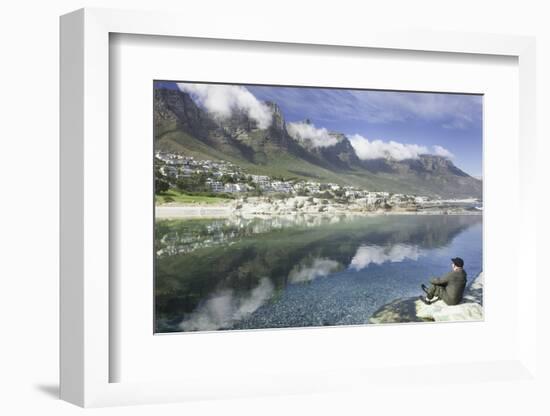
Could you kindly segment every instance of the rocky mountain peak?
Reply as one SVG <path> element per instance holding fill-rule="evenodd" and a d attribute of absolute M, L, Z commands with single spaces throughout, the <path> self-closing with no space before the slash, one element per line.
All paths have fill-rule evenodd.
<path fill-rule="evenodd" d="M 285 131 L 285 120 L 281 110 L 279 106 L 274 102 L 270 101 L 266 101 L 265 104 L 268 106 L 272 113 L 272 123 L 271 128 L 281 132 Z"/>
<path fill-rule="evenodd" d="M 166 122 L 174 123 L 181 129 L 187 130 L 200 137 L 207 135 L 209 130 L 216 128 L 213 122 L 206 112 L 196 105 L 192 98 L 187 94 L 181 91 L 163 88 L 164 89 L 155 89 L 154 94 L 154 122 L 157 129 Z"/>
<path fill-rule="evenodd" d="M 422 166 L 422 169 L 431 172 L 450 172 L 455 175 L 460 176 L 470 176 L 455 166 L 453 162 L 449 158 L 437 155 L 429 154 L 422 154 L 418 159 L 418 160 Z"/>

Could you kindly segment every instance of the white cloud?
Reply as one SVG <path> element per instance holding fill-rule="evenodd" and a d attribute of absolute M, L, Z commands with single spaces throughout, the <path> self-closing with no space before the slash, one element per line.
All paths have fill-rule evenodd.
<path fill-rule="evenodd" d="M 370 140 L 356 133 L 348 138 L 357 155 L 362 160 L 366 160 L 384 158 L 390 158 L 398 161 L 408 159 L 416 159 L 423 154 L 431 154 L 447 158 L 453 158 L 454 156 L 449 150 L 439 145 L 432 146 L 431 150 L 426 146 L 414 144 L 405 144 L 394 141 L 385 142 L 381 140 Z"/>
<path fill-rule="evenodd" d="M 349 137 L 349 140 L 359 158 L 363 160 L 383 158 L 389 158 L 397 160 L 414 159 L 418 158 L 419 155 L 429 153 L 428 147 L 414 144 L 404 144 L 393 141 L 386 142 L 379 140 L 370 140 L 358 134 Z"/>
<path fill-rule="evenodd" d="M 336 138 L 330 135 L 329 131 L 325 128 L 316 128 L 313 124 L 304 122 L 299 122 L 287 123 L 287 131 L 293 138 L 299 141 L 304 141 L 309 140 L 314 147 L 326 147 L 334 145 L 338 142 Z"/>
<path fill-rule="evenodd" d="M 454 156 L 450 151 L 443 147 L 438 145 L 434 145 L 433 148 L 433 154 L 435 154 L 435 155 L 447 158 L 453 158 Z"/>
<path fill-rule="evenodd" d="M 253 120 L 257 122 L 259 128 L 264 129 L 268 128 L 271 124 L 272 120 L 272 113 L 269 107 L 264 103 L 260 101 L 243 86 L 202 84 L 194 84 L 178 83 L 178 88 L 182 91 L 190 94 L 195 101 L 209 112 L 222 119 L 226 119 L 230 117 L 235 110 L 243 111 Z"/>
<path fill-rule="evenodd" d="M 323 258 L 319 258 L 314 260 L 310 266 L 300 266 L 293 269 L 289 275 L 290 282 L 295 283 L 305 282 L 313 280 L 317 278 L 326 276 L 340 268 L 340 264 L 334 260 Z"/>
<path fill-rule="evenodd" d="M 185 331 L 211 331 L 231 327 L 233 323 L 237 322 L 249 316 L 271 298 L 274 292 L 274 287 L 272 282 L 267 278 L 262 278 L 258 285 L 245 296 L 237 296 L 233 290 L 222 290 L 214 294 L 206 301 L 180 323 L 180 328 Z"/>
<path fill-rule="evenodd" d="M 371 264 L 375 264 L 379 265 L 388 262 L 401 262 L 406 259 L 417 260 L 421 254 L 417 246 L 413 246 L 402 244 L 398 244 L 391 247 L 385 247 L 374 245 L 367 245 L 359 247 L 349 266 L 350 269 L 361 270 L 367 267 Z"/>

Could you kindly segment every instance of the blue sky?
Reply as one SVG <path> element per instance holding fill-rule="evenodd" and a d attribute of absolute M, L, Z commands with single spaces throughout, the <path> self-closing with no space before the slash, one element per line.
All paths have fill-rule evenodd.
<path fill-rule="evenodd" d="M 362 138 L 361 142 L 369 144 L 365 151 L 371 151 L 373 143 L 378 143 L 379 147 L 392 141 L 397 145 L 404 145 L 409 148 L 429 149 L 427 153 L 433 153 L 434 146 L 440 146 L 452 154 L 451 159 L 458 167 L 473 176 L 480 177 L 482 173 L 482 97 L 477 95 L 381 91 L 294 87 L 260 86 L 247 85 L 239 87 L 224 87 L 233 89 L 238 88 L 236 99 L 234 93 L 229 102 L 225 93 L 222 102 L 229 105 L 248 93 L 243 91 L 243 87 L 259 101 L 272 101 L 278 104 L 287 122 L 294 123 L 309 119 L 316 128 L 344 133 L 349 137 Z M 181 88 L 182 84 L 156 82 L 156 87 Z M 212 93 L 207 95 L 201 90 L 197 98 L 209 97 L 205 104 L 212 104 Z M 252 97 L 245 97 L 248 106 Z M 216 87 L 210 83 L 210 91 Z M 219 93 L 215 98 L 219 100 Z"/>

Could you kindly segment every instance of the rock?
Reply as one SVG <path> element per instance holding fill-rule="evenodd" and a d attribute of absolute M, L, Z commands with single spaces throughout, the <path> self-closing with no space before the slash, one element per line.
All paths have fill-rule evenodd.
<path fill-rule="evenodd" d="M 474 280 L 468 288 L 464 296 L 463 302 L 473 302 L 478 304 L 483 305 L 483 294 L 484 280 L 483 273 L 480 273 Z"/>
<path fill-rule="evenodd" d="M 443 300 L 439 300 L 429 305 L 422 302 L 418 297 L 397 299 L 385 305 L 379 309 L 369 318 L 369 322 L 374 324 L 385 323 L 421 322 L 430 321 L 450 321 L 483 320 L 483 273 L 480 273 L 474 280 L 467 289 L 461 303 L 457 305 L 449 306 Z"/>
<path fill-rule="evenodd" d="M 444 301 L 440 300 L 428 306 L 418 299 L 415 303 L 416 307 L 416 314 L 420 319 L 430 321 L 451 321 L 474 320 L 479 320 L 483 319 L 483 308 L 479 303 L 467 302 L 452 306 L 448 306 Z"/>

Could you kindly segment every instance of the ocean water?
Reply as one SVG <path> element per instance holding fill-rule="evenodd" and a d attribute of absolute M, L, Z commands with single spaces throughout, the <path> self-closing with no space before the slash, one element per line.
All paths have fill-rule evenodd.
<path fill-rule="evenodd" d="M 463 257 L 470 282 L 482 269 L 482 217 L 478 215 L 393 215 L 389 216 L 296 217 L 292 218 L 192 220 L 158 220 L 156 228 L 155 316 L 157 332 L 176 332 L 366 324 L 374 311 L 394 299 L 422 294 L 420 285 L 450 270 L 450 257 Z"/>

